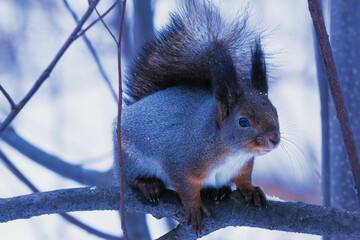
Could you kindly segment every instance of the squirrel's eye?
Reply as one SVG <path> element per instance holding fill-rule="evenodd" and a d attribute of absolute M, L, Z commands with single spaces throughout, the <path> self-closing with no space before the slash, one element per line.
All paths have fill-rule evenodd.
<path fill-rule="evenodd" d="M 249 121 L 245 118 L 243 117 L 239 119 L 239 123 L 241 127 L 249 127 L 250 125 Z"/>

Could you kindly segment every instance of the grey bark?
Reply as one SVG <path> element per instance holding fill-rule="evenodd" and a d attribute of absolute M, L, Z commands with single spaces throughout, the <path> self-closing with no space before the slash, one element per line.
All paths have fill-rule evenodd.
<path fill-rule="evenodd" d="M 346 1 L 338 0 L 333 0 L 330 7 L 331 13 L 331 20 L 330 33 L 332 48 L 338 73 L 339 80 L 344 96 L 350 119 L 351 125 L 358 150 L 360 146 L 360 126 L 359 122 L 360 112 L 360 82 L 359 78 L 360 64 L 360 31 L 358 24 L 360 21 L 360 4 L 358 0 L 350 0 Z M 330 192 L 330 205 L 332 206 L 345 208 L 351 210 L 359 209 L 359 205 L 356 196 L 352 174 L 345 150 L 334 107 L 331 98 L 329 101 L 330 108 L 329 117 L 329 136 L 330 142 L 329 146 L 330 152 L 330 177 L 331 181 Z"/>
<path fill-rule="evenodd" d="M 261 209 L 251 206 L 247 206 L 239 192 L 233 192 L 229 198 L 216 204 L 213 200 L 205 202 L 213 216 L 204 218 L 204 227 L 200 236 L 206 235 L 216 230 L 229 226 L 246 226 L 264 228 L 268 229 L 322 235 L 344 238 L 360 239 L 360 213 L 339 209 L 301 203 L 279 202 L 269 201 L 267 207 Z M 69 189 L 38 193 L 5 199 L 0 199 L 0 222 L 5 222 L 17 219 L 24 219 L 39 215 L 76 211 L 105 210 L 119 210 L 119 187 L 93 187 L 86 188 Z M 134 213 L 151 213 L 155 218 L 170 217 L 182 223 L 184 222 L 184 212 L 178 196 L 174 191 L 166 190 L 159 202 L 155 204 L 147 201 L 137 192 L 128 189 L 125 196 L 126 211 Z M 195 239 L 190 227 L 180 226 L 181 236 L 176 236 L 180 239 Z"/>

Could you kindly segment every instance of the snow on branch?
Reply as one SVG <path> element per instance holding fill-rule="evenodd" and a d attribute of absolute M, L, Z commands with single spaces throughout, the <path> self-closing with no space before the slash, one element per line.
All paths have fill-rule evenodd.
<path fill-rule="evenodd" d="M 247 206 L 239 192 L 233 192 L 229 199 L 219 202 L 205 201 L 213 216 L 204 218 L 204 228 L 200 236 L 206 235 L 216 230 L 229 226 L 246 226 L 285 231 L 330 236 L 340 238 L 351 238 L 356 239 L 360 238 L 360 212 L 353 212 L 344 210 L 301 203 L 279 202 L 269 201 L 267 207 L 261 209 L 251 206 Z M 37 193 L 5 199 L 0 199 L 0 222 L 6 222 L 17 219 L 24 219 L 47 214 L 77 211 L 106 210 L 119 210 L 119 187 L 87 187 L 86 188 L 66 189 Z M 125 193 L 125 207 L 128 212 L 149 213 L 157 218 L 170 217 L 180 222 L 184 222 L 184 212 L 178 196 L 175 192 L 167 190 L 158 203 L 151 203 L 145 200 L 139 193 L 129 190 Z M 182 225 L 178 227 L 183 230 L 177 232 L 191 239 L 195 238 L 190 229 Z"/>

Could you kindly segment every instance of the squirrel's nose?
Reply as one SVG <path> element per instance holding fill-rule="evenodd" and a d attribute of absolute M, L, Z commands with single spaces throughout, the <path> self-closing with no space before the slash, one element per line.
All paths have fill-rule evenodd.
<path fill-rule="evenodd" d="M 274 135 L 269 138 L 269 140 L 274 146 L 274 147 L 278 145 L 280 141 L 280 134 L 276 133 Z"/>

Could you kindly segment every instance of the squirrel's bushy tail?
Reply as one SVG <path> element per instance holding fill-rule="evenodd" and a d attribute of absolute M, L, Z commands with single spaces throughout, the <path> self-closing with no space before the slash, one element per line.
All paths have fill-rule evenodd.
<path fill-rule="evenodd" d="M 156 35 L 154 40 L 144 47 L 132 66 L 128 77 L 126 81 L 126 92 L 128 96 L 126 103 L 131 104 L 139 100 L 144 97 L 156 92 L 173 86 L 182 85 L 186 85 L 199 86 L 211 89 L 211 63 L 221 61 L 217 53 L 225 51 L 232 59 L 231 63 L 235 69 L 238 80 L 248 78 L 250 73 L 251 63 L 251 44 L 256 37 L 247 27 L 247 16 L 238 17 L 235 21 L 227 22 L 221 18 L 218 10 L 208 1 L 187 0 L 185 4 L 179 12 L 171 15 L 170 24 Z"/>

